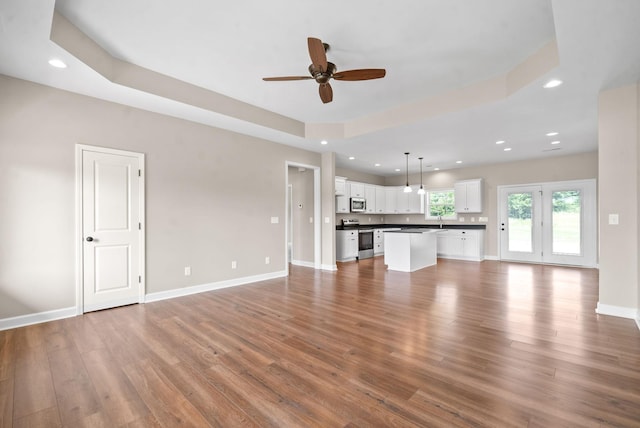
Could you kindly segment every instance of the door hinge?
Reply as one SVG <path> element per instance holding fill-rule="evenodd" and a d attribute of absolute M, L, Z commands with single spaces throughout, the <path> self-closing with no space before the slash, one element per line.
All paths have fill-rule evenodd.
<path fill-rule="evenodd" d="M 138 169 L 138 176 L 141 177 L 141 169 Z"/>
<path fill-rule="evenodd" d="M 139 280 L 139 283 L 141 283 L 141 275 L 139 275 L 139 279 L 138 277 Z"/>
<path fill-rule="evenodd" d="M 139 221 L 139 230 L 141 230 L 141 224 Z"/>

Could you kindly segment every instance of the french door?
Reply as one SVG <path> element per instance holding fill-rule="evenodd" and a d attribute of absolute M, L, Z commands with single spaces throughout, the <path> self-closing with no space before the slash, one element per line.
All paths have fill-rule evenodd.
<path fill-rule="evenodd" d="M 508 260 L 539 263 L 560 264 L 594 267 L 596 263 L 596 239 L 597 235 L 596 206 L 596 180 L 580 180 L 517 186 L 498 186 L 499 209 L 500 259 Z"/>

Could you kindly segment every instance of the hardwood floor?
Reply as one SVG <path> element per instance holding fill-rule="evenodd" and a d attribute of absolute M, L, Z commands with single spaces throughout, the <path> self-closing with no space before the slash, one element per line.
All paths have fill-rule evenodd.
<path fill-rule="evenodd" d="M 640 332 L 632 320 L 595 315 L 599 278 L 596 270 L 487 261 L 480 263 L 439 259 L 438 265 L 411 274 L 386 271 L 381 257 L 340 265 L 338 274 L 292 266 L 290 277 L 143 305 L 128 306 L 49 323 L 0 332 L 0 427 L 104 426 L 109 427 L 237 426 L 310 427 L 422 426 L 557 427 L 640 426 Z"/>

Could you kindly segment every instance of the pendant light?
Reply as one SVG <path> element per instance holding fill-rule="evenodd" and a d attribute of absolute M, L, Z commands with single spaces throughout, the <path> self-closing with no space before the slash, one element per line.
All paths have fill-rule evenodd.
<path fill-rule="evenodd" d="M 420 187 L 418 191 L 417 190 L 417 194 L 422 195 L 426 194 L 425 193 L 425 190 L 423 186 L 423 172 L 422 168 L 423 162 L 423 157 L 419 157 L 420 163 Z"/>
<path fill-rule="evenodd" d="M 406 185 L 404 189 L 404 193 L 408 193 L 412 192 L 412 190 L 409 184 L 408 173 L 408 157 L 410 153 L 409 152 L 405 152 L 406 160 Z"/>

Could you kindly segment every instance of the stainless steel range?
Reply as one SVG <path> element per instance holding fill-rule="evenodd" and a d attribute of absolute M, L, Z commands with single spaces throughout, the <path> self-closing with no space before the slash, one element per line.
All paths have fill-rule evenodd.
<path fill-rule="evenodd" d="M 370 258 L 374 256 L 374 246 L 373 241 L 374 229 L 365 227 L 359 225 L 359 220 L 355 219 L 343 219 L 342 221 L 343 227 L 352 227 L 358 229 L 358 259 Z"/>

